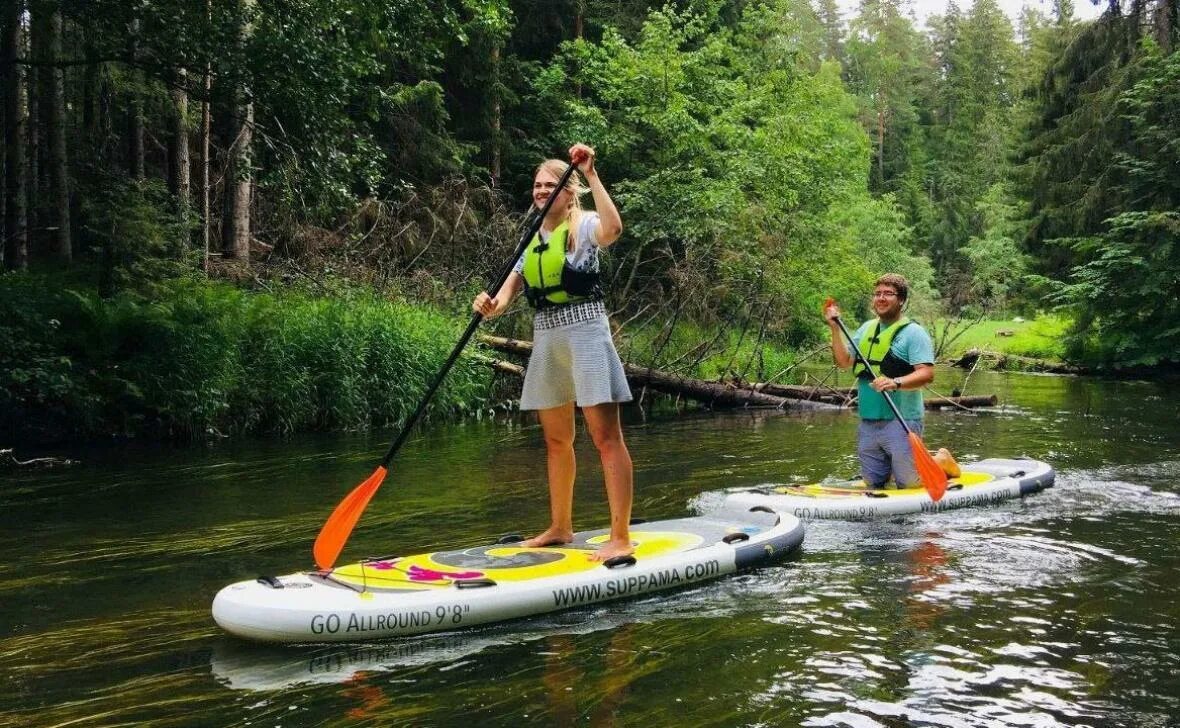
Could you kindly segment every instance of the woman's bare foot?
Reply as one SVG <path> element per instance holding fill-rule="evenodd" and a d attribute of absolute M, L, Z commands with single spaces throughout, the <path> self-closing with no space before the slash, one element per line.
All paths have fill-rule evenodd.
<path fill-rule="evenodd" d="M 565 530 L 554 527 L 551 527 L 539 535 L 521 542 L 524 547 L 542 547 L 560 545 L 568 543 L 573 540 L 573 535 L 572 530 Z"/>
<path fill-rule="evenodd" d="M 615 557 L 628 555 L 634 553 L 634 546 L 629 540 L 613 539 L 604 543 L 595 551 L 589 554 L 588 557 L 591 561 L 605 561 Z"/>

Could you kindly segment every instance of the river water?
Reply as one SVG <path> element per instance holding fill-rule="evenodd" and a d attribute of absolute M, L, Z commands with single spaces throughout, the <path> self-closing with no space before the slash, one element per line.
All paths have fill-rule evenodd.
<path fill-rule="evenodd" d="M 85 452 L 75 468 L 0 474 L 0 726 L 614 725 L 623 726 L 1169 726 L 1180 722 L 1180 437 L 1175 381 L 1147 382 L 975 373 L 968 393 L 997 393 L 1004 406 L 990 412 L 929 414 L 925 441 L 951 447 L 961 459 L 1025 455 L 1049 461 L 1058 471 L 1056 487 L 1019 502 L 869 523 L 811 522 L 802 551 L 788 562 L 680 591 L 453 633 L 339 647 L 267 647 L 244 643 L 220 633 L 208 611 L 215 591 L 231 581 L 309 567 L 311 542 L 328 512 L 378 461 L 389 436 L 313 437 L 170 449 L 132 446 Z M 547 512 L 541 432 L 530 420 L 501 420 L 428 428 L 403 449 L 349 544 L 346 558 L 473 544 L 543 526 Z M 694 414 L 643 419 L 632 411 L 626 428 L 637 471 L 636 516 L 680 517 L 710 505 L 709 490 L 854 473 L 854 415 Z M 582 436 L 576 526 L 603 526 L 607 511 L 593 449 Z M 939 389 L 948 390 L 963 374 L 942 371 Z"/>

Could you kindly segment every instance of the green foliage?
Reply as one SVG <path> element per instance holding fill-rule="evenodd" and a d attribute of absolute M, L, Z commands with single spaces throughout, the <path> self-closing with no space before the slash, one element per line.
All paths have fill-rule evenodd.
<path fill-rule="evenodd" d="M 158 285 L 152 301 L 127 292 L 105 300 L 88 291 L 62 289 L 54 279 L 10 275 L 0 280 L 0 340 L 4 343 L 0 389 L 3 432 L 12 440 L 41 440 L 73 436 L 93 438 L 143 435 L 193 439 L 217 433 L 288 432 L 315 429 L 353 429 L 401 424 L 415 406 L 458 337 L 458 322 L 432 312 L 361 295 L 345 300 L 322 300 L 299 294 L 249 294 L 228 286 L 178 280 Z M 481 367 L 460 361 L 432 403 L 433 411 L 464 412 L 479 408 L 490 377 Z"/>
<path fill-rule="evenodd" d="M 857 96 L 861 109 L 861 119 L 873 147 L 869 184 L 874 192 L 881 194 L 903 190 L 909 182 L 926 174 L 923 149 L 927 132 L 922 123 L 923 108 L 927 103 L 935 79 L 931 71 L 929 41 L 913 27 L 897 0 L 873 0 L 862 3 L 859 14 L 851 21 L 848 41 L 845 45 L 848 87 Z"/>
<path fill-rule="evenodd" d="M 1122 150 L 1109 160 L 1116 172 L 1109 194 L 1118 211 L 1090 234 L 1065 239 L 1078 262 L 1071 270 L 1069 279 L 1056 290 L 1055 301 L 1078 311 L 1079 326 L 1072 339 L 1075 354 L 1112 366 L 1141 366 L 1176 360 L 1180 339 L 1180 281 L 1175 274 L 1180 267 L 1180 147 L 1176 133 L 1180 120 L 1180 53 L 1164 54 L 1151 40 L 1144 41 L 1136 58 L 1126 67 L 1125 89 L 1118 98 L 1117 109 L 1130 131 Z"/>
<path fill-rule="evenodd" d="M 78 260 L 98 259 L 101 298 L 84 285 L 5 279 L 1 335 L 6 424 L 50 433 L 159 432 L 186 439 L 207 433 L 366 427 L 399 422 L 450 341 L 450 320 L 360 294 L 354 284 L 459 308 L 513 242 L 534 165 L 580 139 L 597 146 L 602 173 L 624 216 L 626 234 L 605 257 L 611 310 L 638 330 L 628 347 L 668 364 L 722 331 L 693 369 L 707 376 L 751 367 L 764 374 L 781 347 L 823 339 L 820 302 L 834 295 L 853 319 L 868 315 L 864 294 L 883 271 L 903 272 L 912 282 L 911 315 L 929 321 L 944 305 L 953 312 L 1038 310 L 1044 290 L 1075 320 L 1074 354 L 1117 365 L 1175 359 L 1176 329 L 1179 92 L 1175 25 L 1161 0 L 1122 5 L 1091 25 L 1073 22 L 1070 2 L 1057 3 L 1053 20 L 1032 9 L 1021 14 L 1019 43 L 995 0 L 954 5 L 921 33 L 896 0 L 863 0 L 844 34 L 835 3 L 798 0 L 550 3 L 537 0 L 448 0 L 433 4 L 347 0 L 207 3 L 189 0 L 62 4 L 81 71 L 67 87 Z M 262 285 L 314 281 L 317 294 L 254 295 L 184 280 L 197 266 L 176 201 L 158 182 L 127 180 L 122 116 L 133 100 L 147 111 L 149 177 L 166 177 L 173 89 L 187 87 L 193 116 L 212 70 L 213 147 L 223 151 L 245 100 L 254 109 L 252 234 L 275 253 L 253 272 Z M 29 229 L 43 232 L 48 205 L 39 203 Z M 225 185 L 213 156 L 214 204 Z M 1011 156 L 1023 132 L 1019 165 Z"/>
<path fill-rule="evenodd" d="M 84 232 L 88 240 L 101 250 L 101 287 L 105 293 L 150 281 L 177 275 L 194 269 L 195 258 L 187 243 L 190 230 L 175 209 L 175 202 L 163 183 L 158 180 L 133 180 L 123 177 L 100 177 L 87 181 L 81 191 L 83 218 L 86 222 Z"/>
<path fill-rule="evenodd" d="M 1021 230 L 1020 211 L 1014 201 L 1009 187 L 1001 182 L 991 187 L 976 206 L 983 221 L 984 233 L 979 236 L 973 236 L 960 252 L 970 263 L 972 294 L 972 300 L 987 310 L 1000 311 L 1007 310 L 1022 289 L 1029 266 L 1028 257 L 1021 251 L 1016 239 Z"/>
<path fill-rule="evenodd" d="M 1098 233 L 1104 220 L 1117 213 L 1117 199 L 1110 194 L 1121 175 L 1114 163 L 1116 151 L 1129 140 L 1127 124 L 1117 109 L 1118 98 L 1130 84 L 1127 21 L 1114 14 L 1080 30 L 1058 29 L 1045 41 L 1061 47 L 1037 88 L 1037 110 L 1028 128 L 1021 155 L 1025 161 L 1019 179 L 1022 184 L 1022 196 L 1029 201 L 1032 214 L 1024 245 L 1036 260 L 1036 270 L 1052 278 L 1063 279 L 1077 261 L 1067 240 Z"/>
<path fill-rule="evenodd" d="M 992 186 L 1002 181 L 1008 170 L 1008 157 L 1016 139 L 1012 117 L 1018 91 L 1011 76 L 1018 56 L 1011 25 L 994 0 L 977 0 L 965 15 L 952 5 L 946 17 L 936 23 L 934 43 L 939 75 L 931 136 L 930 156 L 938 162 L 932 167 L 931 196 L 934 214 L 925 233 L 929 235 L 931 256 L 941 276 L 949 281 L 948 293 L 963 289 L 970 277 L 960 252 L 972 237 L 983 237 L 985 224 L 978 206 Z M 961 295 L 950 295 L 953 306 L 971 302 Z"/>
<path fill-rule="evenodd" d="M 608 29 L 599 43 L 581 41 L 563 45 L 561 58 L 536 76 L 535 93 L 555 115 L 562 138 L 582 138 L 597 146 L 608 174 L 623 178 L 612 186 L 627 224 L 627 236 L 614 253 L 615 286 L 625 302 L 671 300 L 691 321 L 718 322 L 765 309 L 771 338 L 800 342 L 818 333 L 821 292 L 862 292 L 879 272 L 872 264 L 902 262 L 905 272 L 928 279 L 909 255 L 908 229 L 890 203 L 873 204 L 866 191 L 867 140 L 856 119 L 856 106 L 832 64 L 818 65 L 809 59 L 823 36 L 809 7 L 784 0 L 749 5 L 732 27 L 715 25 L 715 17 L 667 9 L 652 13 L 633 42 Z M 843 224 L 854 213 L 858 228 L 851 233 Z"/>

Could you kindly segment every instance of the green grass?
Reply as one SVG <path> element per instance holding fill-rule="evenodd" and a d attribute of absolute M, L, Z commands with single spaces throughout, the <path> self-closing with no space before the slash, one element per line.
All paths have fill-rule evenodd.
<path fill-rule="evenodd" d="M 256 293 L 209 281 L 175 280 L 156 285 L 149 295 L 126 292 L 107 299 L 84 287 L 67 288 L 61 279 L 29 275 L 0 276 L 0 442 L 45 443 L 69 438 L 98 439 L 120 436 L 191 440 L 214 434 L 275 433 L 314 430 L 352 430 L 399 425 L 410 415 L 457 339 L 464 320 L 427 307 L 391 301 L 363 292 L 326 299 L 298 292 Z M 484 366 L 461 359 L 431 402 L 431 411 L 452 414 L 484 410 L 492 374 Z"/>
<path fill-rule="evenodd" d="M 1041 315 L 1031 320 L 986 320 L 973 324 L 953 324 L 945 320 L 936 321 L 928 328 L 938 347 L 946 328 L 950 325 L 950 335 L 947 339 L 954 337 L 939 354 L 940 359 L 956 358 L 969 349 L 975 348 L 1012 355 L 1060 361 L 1065 357 L 1065 336 L 1072 322 L 1068 319 L 1052 315 Z"/>

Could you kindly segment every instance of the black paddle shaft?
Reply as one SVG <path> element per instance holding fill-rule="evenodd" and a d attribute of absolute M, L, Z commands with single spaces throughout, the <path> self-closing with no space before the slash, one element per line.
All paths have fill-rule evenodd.
<path fill-rule="evenodd" d="M 843 333 L 854 353 L 856 358 L 860 361 L 869 375 L 875 380 L 877 376 L 868 360 L 859 349 L 838 315 L 834 319 Z M 882 391 L 880 393 L 884 398 L 899 422 L 908 434 L 913 434 L 891 397 L 888 392 Z"/>
<path fill-rule="evenodd" d="M 476 312 L 455 347 L 429 387 L 416 409 L 407 420 L 381 462 L 382 467 L 387 467 L 394 456 L 406 440 L 411 430 L 421 417 L 430 401 L 483 319 L 483 314 Z M 571 163 L 561 177 L 550 196 L 520 240 L 513 254 L 498 273 L 488 290 L 494 296 L 505 283 L 519 258 L 533 238 L 539 232 L 541 225 L 559 194 L 567 184 L 575 169 L 575 164 Z"/>

